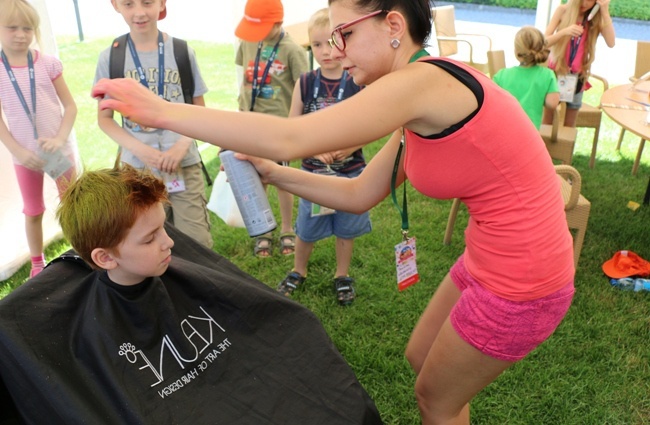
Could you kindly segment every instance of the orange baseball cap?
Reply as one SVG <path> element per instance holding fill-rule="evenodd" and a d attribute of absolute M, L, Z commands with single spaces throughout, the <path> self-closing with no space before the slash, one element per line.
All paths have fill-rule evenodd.
<path fill-rule="evenodd" d="M 611 278 L 621 278 L 639 275 L 640 276 L 646 276 L 650 274 L 650 262 L 642 258 L 637 254 L 628 250 L 622 250 L 615 253 L 613 257 L 602 265 L 603 272 Z"/>
<path fill-rule="evenodd" d="M 264 39 L 268 35 L 275 24 L 283 21 L 284 17 L 283 5 L 280 0 L 248 0 L 245 7 L 244 17 L 241 20 L 235 30 L 235 35 L 240 39 L 251 42 L 258 42 Z"/>

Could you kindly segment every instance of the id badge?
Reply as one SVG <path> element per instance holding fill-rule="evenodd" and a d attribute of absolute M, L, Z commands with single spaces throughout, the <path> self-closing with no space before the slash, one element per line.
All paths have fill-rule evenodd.
<path fill-rule="evenodd" d="M 330 215 L 336 213 L 336 210 L 331 208 L 319 205 L 315 203 L 311 203 L 311 217 L 317 217 L 321 216 Z M 324 169 L 318 169 L 313 171 L 314 174 L 327 175 L 336 175 L 336 172 L 328 167 Z"/>
<path fill-rule="evenodd" d="M 567 74 L 556 77 L 558 84 L 560 96 L 560 101 L 572 103 L 575 95 L 578 82 L 578 74 Z"/>
<path fill-rule="evenodd" d="M 162 175 L 163 182 L 164 182 L 169 193 L 174 193 L 181 192 L 186 190 L 185 184 L 183 178 L 181 169 L 179 168 L 176 172 L 170 173 L 163 172 Z"/>
<path fill-rule="evenodd" d="M 39 158 L 46 162 L 42 169 L 46 173 L 53 179 L 56 180 L 72 167 L 71 161 L 61 151 L 47 152 L 39 149 L 38 154 Z"/>
<path fill-rule="evenodd" d="M 410 238 L 395 246 L 395 254 L 397 277 L 398 290 L 402 291 L 419 281 L 419 276 L 416 261 L 416 243 L 415 238 Z"/>

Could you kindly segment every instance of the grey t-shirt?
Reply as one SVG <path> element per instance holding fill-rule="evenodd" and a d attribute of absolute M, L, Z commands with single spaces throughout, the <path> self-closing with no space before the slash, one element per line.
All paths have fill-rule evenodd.
<path fill-rule="evenodd" d="M 124 119 L 123 128 L 136 138 L 149 146 L 164 152 L 171 148 L 180 137 L 178 133 L 167 130 L 143 127 L 127 119 Z M 178 68 L 174 57 L 172 37 L 168 36 L 164 43 L 164 99 L 176 103 L 184 103 Z M 158 51 L 138 52 L 138 56 L 147 77 L 149 87 L 154 93 L 158 93 Z M 195 88 L 193 97 L 201 96 L 208 91 L 207 87 L 200 73 L 194 50 L 188 47 L 188 51 L 194 80 Z M 100 53 L 95 76 L 95 83 L 102 78 L 109 78 L 109 67 L 110 47 Z M 125 77 L 139 80 L 139 76 L 128 46 L 126 46 L 124 72 Z M 196 144 L 193 143 L 181 163 L 182 167 L 200 163 L 200 157 Z M 121 155 L 121 160 L 137 168 L 144 168 L 144 163 L 128 150 L 123 148 Z"/>

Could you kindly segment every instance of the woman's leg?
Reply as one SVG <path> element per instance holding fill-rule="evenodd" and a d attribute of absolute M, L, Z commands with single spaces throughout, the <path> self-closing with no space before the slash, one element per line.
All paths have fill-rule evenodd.
<path fill-rule="evenodd" d="M 406 350 L 406 356 L 417 375 L 415 391 L 421 413 L 423 424 L 469 424 L 469 402 L 475 395 L 508 368 L 513 363 L 493 358 L 482 353 L 460 338 L 449 322 L 449 314 L 462 293 L 447 274 L 426 308 L 414 330 Z"/>
<path fill-rule="evenodd" d="M 514 362 L 499 360 L 484 354 L 460 338 L 447 318 L 440 330 L 424 362 L 416 380 L 415 392 L 422 418 L 422 425 L 443 424 L 458 424 L 469 425 L 469 403 L 474 396 L 494 380 Z"/>
<path fill-rule="evenodd" d="M 451 310 L 460 297 L 461 293 L 452 280 L 449 273 L 447 274 L 438 288 L 421 316 L 412 333 L 405 352 L 406 357 L 416 374 L 419 374 L 421 369 L 435 339 L 444 322 L 448 317 Z"/>

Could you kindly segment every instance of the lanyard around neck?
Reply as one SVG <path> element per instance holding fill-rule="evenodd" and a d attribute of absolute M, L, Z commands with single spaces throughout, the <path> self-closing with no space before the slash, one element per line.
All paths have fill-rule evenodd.
<path fill-rule="evenodd" d="M 260 92 L 262 87 L 268 76 L 269 71 L 275 59 L 280 44 L 285 34 L 283 29 L 278 40 L 274 46 L 270 56 L 267 60 L 261 79 L 258 81 L 259 66 L 263 44 L 262 40 L 258 44 L 258 46 L 254 65 L 252 87 L 252 94 L 250 111 L 253 111 L 256 99 Z"/>
<path fill-rule="evenodd" d="M 394 165 L 391 180 L 391 196 L 394 204 L 401 216 L 402 221 L 401 228 L 404 240 L 408 239 L 407 235 L 409 230 L 408 213 L 406 191 L 406 185 L 404 182 L 403 193 L 403 200 L 402 202 L 403 206 L 401 209 L 397 200 L 396 190 L 395 190 L 401 155 L 405 142 L 405 137 L 404 130 L 402 130 L 402 138 L 401 138 Z M 410 58 L 409 63 L 413 62 L 422 57 L 429 56 L 429 54 L 425 49 L 421 49 Z"/>
<path fill-rule="evenodd" d="M 35 76 L 34 65 L 31 50 L 28 50 L 27 56 L 28 64 L 28 69 L 31 93 L 32 109 L 31 111 L 21 90 L 5 53 L 1 51 L 1 57 L 10 80 L 14 88 L 18 98 L 30 121 L 33 127 L 34 139 L 38 140 L 38 134 L 36 126 L 36 99 Z"/>
<path fill-rule="evenodd" d="M 339 87 L 336 99 L 336 102 L 340 102 L 343 98 L 344 92 L 347 84 L 348 74 L 347 70 L 344 70 L 341 79 L 339 83 Z M 320 67 L 317 71 L 316 80 L 315 78 L 313 93 L 313 100 L 317 100 L 320 89 L 321 83 L 321 71 Z"/>
<path fill-rule="evenodd" d="M 159 96 L 164 98 L 164 78 L 165 74 L 164 69 L 164 44 L 162 32 L 158 30 L 158 94 Z M 131 37 L 127 33 L 127 43 L 132 57 L 138 73 L 140 83 L 149 89 L 146 73 L 141 63 L 136 49 Z"/>
<path fill-rule="evenodd" d="M 574 60 L 577 54 L 579 47 L 581 41 L 585 32 L 588 31 L 588 27 L 589 23 L 586 16 L 585 17 L 582 22 L 583 30 L 583 35 L 576 37 L 571 37 L 569 45 L 570 50 L 569 55 L 569 68 L 571 68 Z"/>

